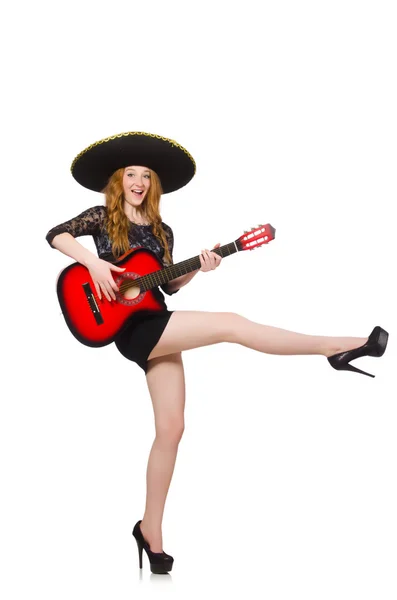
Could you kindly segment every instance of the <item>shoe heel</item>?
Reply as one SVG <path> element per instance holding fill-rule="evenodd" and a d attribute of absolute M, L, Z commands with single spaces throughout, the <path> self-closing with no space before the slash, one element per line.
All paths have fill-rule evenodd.
<path fill-rule="evenodd" d="M 139 561 L 139 567 L 140 569 L 144 568 L 142 566 L 142 564 L 143 546 L 140 544 L 138 540 L 136 540 L 138 549 Z"/>
<path fill-rule="evenodd" d="M 346 364 L 343 368 L 343 370 L 346 370 L 355 372 L 366 375 L 373 378 L 376 376 L 374 375 L 373 375 L 362 370 L 361 370 L 354 366 L 350 364 Z"/>

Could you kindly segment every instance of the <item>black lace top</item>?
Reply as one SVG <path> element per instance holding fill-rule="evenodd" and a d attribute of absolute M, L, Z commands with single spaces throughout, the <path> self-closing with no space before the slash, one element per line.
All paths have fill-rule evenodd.
<path fill-rule="evenodd" d="M 107 208 L 102 205 L 98 205 L 84 211 L 79 215 L 63 223 L 52 228 L 46 235 L 46 239 L 53 249 L 52 240 L 56 235 L 66 232 L 75 237 L 87 235 L 92 235 L 97 251 L 99 258 L 112 262 L 117 261 L 112 252 L 112 245 L 105 226 L 105 220 L 107 212 Z M 165 267 L 172 263 L 166 263 L 164 259 L 164 250 L 159 241 L 152 232 L 151 225 L 140 225 L 130 222 L 130 228 L 128 234 L 130 249 L 141 246 L 145 247 L 152 251 L 159 259 Z M 165 232 L 168 242 L 168 247 L 172 259 L 174 240 L 172 229 L 162 221 L 162 226 Z M 166 294 L 171 295 L 179 290 L 172 292 L 168 290 L 168 284 L 160 286 Z"/>

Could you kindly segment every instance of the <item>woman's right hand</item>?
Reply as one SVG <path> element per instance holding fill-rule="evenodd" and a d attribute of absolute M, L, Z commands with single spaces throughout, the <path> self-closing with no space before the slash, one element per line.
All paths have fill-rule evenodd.
<path fill-rule="evenodd" d="M 116 300 L 115 291 L 120 291 L 114 280 L 112 275 L 112 271 L 123 272 L 125 268 L 118 267 L 109 262 L 99 258 L 97 258 L 87 266 L 95 286 L 99 299 L 101 299 L 101 289 L 105 297 L 111 302 L 111 299 Z"/>

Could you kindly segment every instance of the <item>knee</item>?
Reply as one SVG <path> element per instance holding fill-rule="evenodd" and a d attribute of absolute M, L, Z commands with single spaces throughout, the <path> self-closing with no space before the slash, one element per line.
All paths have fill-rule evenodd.
<path fill-rule="evenodd" d="M 224 312 L 222 321 L 224 326 L 222 334 L 225 341 L 233 343 L 238 343 L 240 339 L 239 334 L 243 324 L 244 317 L 238 313 L 232 312 Z"/>
<path fill-rule="evenodd" d="M 163 442 L 169 444 L 178 444 L 182 437 L 185 427 L 183 419 L 174 418 L 176 419 L 170 419 L 165 422 L 156 425 L 156 437 Z"/>

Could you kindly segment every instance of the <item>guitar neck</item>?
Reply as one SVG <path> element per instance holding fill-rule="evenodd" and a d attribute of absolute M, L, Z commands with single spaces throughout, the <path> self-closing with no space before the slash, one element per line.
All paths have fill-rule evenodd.
<path fill-rule="evenodd" d="M 161 285 L 163 285 L 172 280 L 201 268 L 200 255 L 196 256 L 181 262 L 157 271 L 150 273 L 135 280 L 135 284 L 138 283 L 143 292 Z M 235 241 L 211 251 L 224 258 L 238 252 L 238 249 Z"/>

